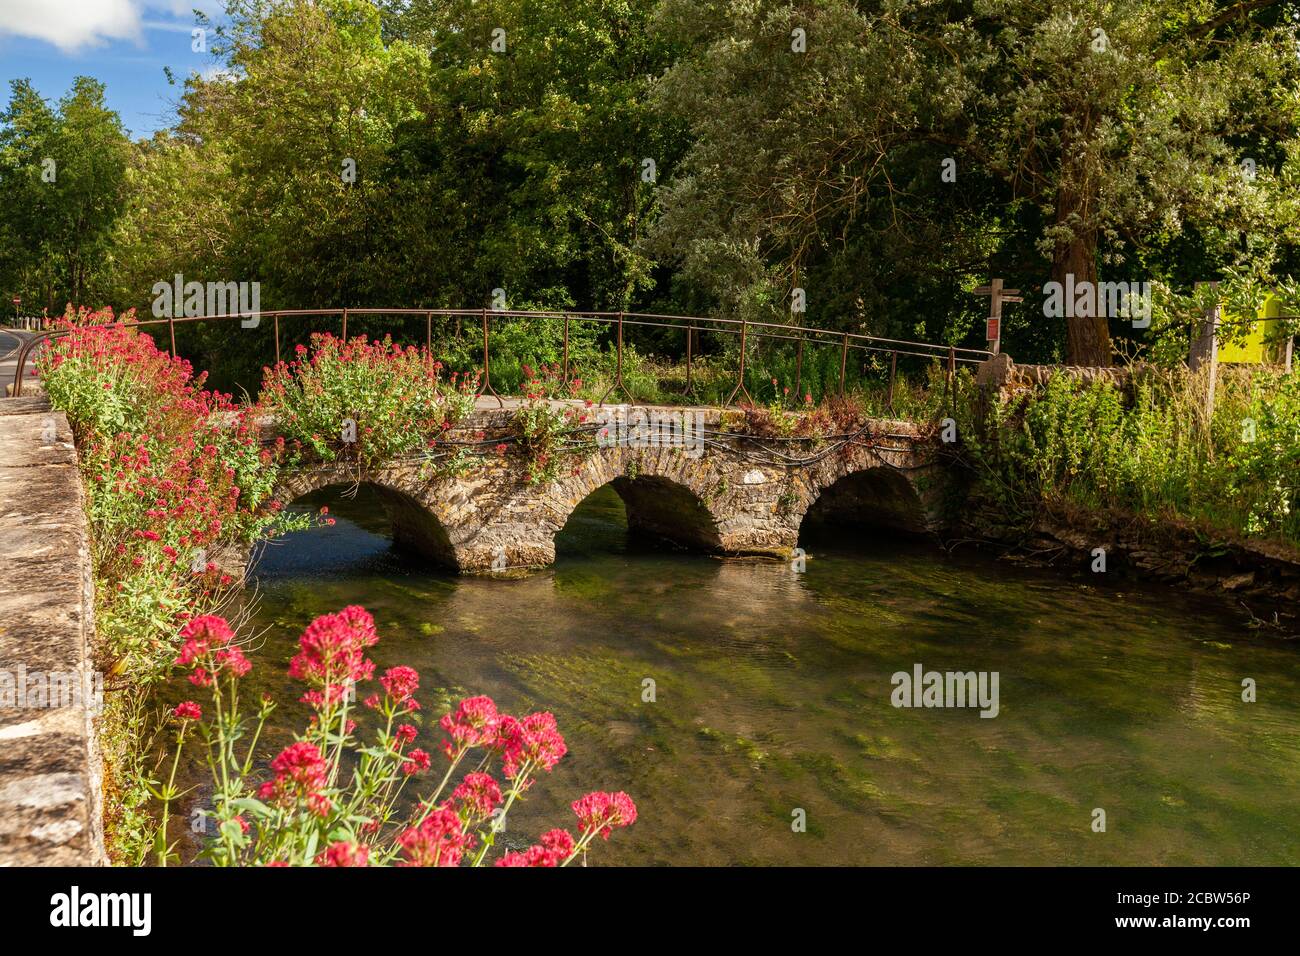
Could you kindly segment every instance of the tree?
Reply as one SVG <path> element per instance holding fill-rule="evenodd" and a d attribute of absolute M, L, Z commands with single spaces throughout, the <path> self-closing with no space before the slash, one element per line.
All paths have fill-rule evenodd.
<path fill-rule="evenodd" d="M 32 300 L 39 298 L 50 312 L 60 311 L 67 301 L 84 302 L 93 284 L 108 265 L 111 231 L 124 205 L 129 143 L 116 114 L 105 107 L 103 84 L 80 76 L 52 111 L 25 79 L 13 82 L 9 106 L 0 119 L 0 225 L 6 251 L 0 259 L 0 282 Z"/>

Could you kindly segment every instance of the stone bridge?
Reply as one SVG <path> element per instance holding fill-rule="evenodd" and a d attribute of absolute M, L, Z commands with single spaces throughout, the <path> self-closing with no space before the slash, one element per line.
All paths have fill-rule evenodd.
<path fill-rule="evenodd" d="M 706 425 L 707 444 L 702 448 L 616 444 L 575 453 L 560 479 L 530 485 L 519 455 L 491 456 L 456 474 L 441 474 L 428 462 L 411 460 L 362 471 L 355 463 L 334 463 L 286 470 L 276 497 L 286 504 L 321 488 L 365 483 L 375 487 L 389 514 L 395 544 L 422 554 L 453 570 L 469 573 L 549 565 L 555 558 L 555 537 L 580 503 L 597 489 L 610 484 L 625 503 L 629 529 L 696 550 L 718 554 L 787 556 L 797 544 L 802 523 L 815 503 L 837 521 L 922 533 L 941 527 L 951 474 L 939 454 L 939 440 L 913 423 L 883 419 L 868 422 L 862 434 L 852 442 L 789 443 L 719 433 L 720 410 L 687 409 Z M 450 435 L 502 434 L 508 429 L 511 409 L 488 408 L 481 400 L 478 409 Z M 648 413 L 682 414 L 683 409 L 642 409 Z M 275 435 L 274 421 L 264 423 L 264 435 Z M 605 406 L 607 410 L 628 412 L 629 406 Z M 780 455 L 803 459 L 791 463 Z"/>

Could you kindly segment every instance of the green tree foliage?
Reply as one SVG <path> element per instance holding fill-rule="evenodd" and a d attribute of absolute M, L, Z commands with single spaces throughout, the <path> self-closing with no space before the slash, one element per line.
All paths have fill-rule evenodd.
<path fill-rule="evenodd" d="M 1150 280 L 1186 295 L 1195 282 L 1244 275 L 1263 288 L 1296 274 L 1300 10 L 1288 0 L 450 0 L 231 0 L 213 48 L 216 69 L 186 80 L 174 128 L 128 147 L 95 82 L 82 80 L 56 109 L 19 83 L 0 124 L 0 275 L 7 289 L 58 309 L 68 297 L 148 309 L 154 284 L 181 272 L 188 281 L 260 282 L 262 308 L 487 307 L 500 288 L 508 306 L 654 311 L 792 320 L 834 329 L 981 346 L 986 300 L 970 294 L 993 274 L 1027 293 L 1007 314 L 1003 345 L 1019 359 L 1109 364 L 1115 337 L 1151 342 L 1118 318 L 1044 319 L 1040 291 L 1045 281 Z M 267 360 L 269 331 L 185 329 L 180 340 L 198 361 Z M 502 361 L 556 361 L 558 326 L 543 321 L 511 332 L 535 345 Z M 682 337 L 633 330 L 631 338 L 646 356 L 679 353 Z M 453 322 L 438 331 L 458 360 L 472 357 L 474 326 Z M 60 166 L 54 189 L 40 181 L 40 160 L 51 154 Z M 1181 325 L 1162 342 L 1162 355 L 1180 348 Z M 698 346 L 706 354 L 725 344 L 707 336 Z"/>
<path fill-rule="evenodd" d="M 1290 4 L 1125 0 L 988 0 L 966 3 L 746 0 L 664 0 L 662 23 L 694 41 L 658 92 L 690 118 L 694 142 L 657 225 L 658 249 L 677 256 L 686 275 L 733 309 L 780 309 L 792 285 L 810 285 L 810 299 L 844 322 L 847 295 L 912 304 L 917 289 L 938 282 L 950 304 L 976 256 L 1016 269 L 1015 284 L 1097 280 L 1099 261 L 1126 278 L 1148 277 L 1184 233 L 1197 234 L 1207 273 L 1237 258 L 1242 234 L 1252 255 L 1275 248 L 1277 215 L 1295 221 L 1287 189 L 1300 75 Z M 1104 318 L 1082 316 L 1068 321 L 1068 357 L 1081 364 L 1110 364 L 1110 335 Z M 1249 182 L 1239 167 L 1244 156 L 1252 156 L 1260 174 Z M 890 309 L 870 308 L 879 330 Z M 941 172 L 950 162 L 955 181 L 945 187 Z M 862 260 L 884 263 L 883 275 Z"/>
<path fill-rule="evenodd" d="M 27 305 L 60 313 L 67 302 L 79 302 L 103 291 L 98 282 L 113 269 L 111 234 L 124 206 L 129 143 L 116 114 L 105 107 L 103 84 L 82 76 L 53 110 L 26 80 L 13 81 L 8 107 L 0 116 L 0 290 L 21 296 Z"/>

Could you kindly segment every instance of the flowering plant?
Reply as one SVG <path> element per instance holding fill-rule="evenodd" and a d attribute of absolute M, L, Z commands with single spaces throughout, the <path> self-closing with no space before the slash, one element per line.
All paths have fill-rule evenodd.
<path fill-rule="evenodd" d="M 444 366 L 425 349 L 394 344 L 389 337 L 371 342 L 361 335 L 344 341 L 330 334 L 312 334 L 310 347 L 297 345 L 295 360 L 265 369 L 261 402 L 277 412 L 281 431 L 325 461 L 347 458 L 369 466 L 413 454 L 436 443 L 441 436 L 473 409 L 478 385 L 478 374 L 450 372 L 444 380 Z"/>
<path fill-rule="evenodd" d="M 354 606 L 315 619 L 302 634 L 288 673 L 307 687 L 301 699 L 314 713 L 306 729 L 270 761 L 271 778 L 255 782 L 255 752 L 274 704 L 264 698 L 254 719 L 240 715 L 239 684 L 251 668 L 226 620 L 216 616 L 199 617 L 186 624 L 178 665 L 189 670 L 189 680 L 212 693 L 208 719 L 192 700 L 175 708 L 179 749 L 196 723 L 213 777 L 213 812 L 218 825 L 202 854 L 217 865 L 418 866 L 484 865 L 513 805 L 568 751 L 552 713 L 540 712 L 518 718 L 502 713 L 487 696 L 468 697 L 438 721 L 446 766 L 432 791 L 410 802 L 401 799 L 432 772 L 433 756 L 419 745 L 419 673 L 406 666 L 391 667 L 378 678 L 378 688 L 360 700 L 378 729 L 369 744 L 357 735 L 356 687 L 375 680 L 375 666 L 366 653 L 379 641 L 372 616 L 363 608 Z M 572 802 L 578 825 L 576 835 L 563 828 L 552 829 L 526 850 L 505 852 L 494 860 L 497 866 L 563 866 L 584 857 L 591 842 L 636 821 L 636 806 L 627 794 L 594 792 Z M 173 778 L 161 792 L 165 817 L 177 797 Z M 158 856 L 163 865 L 173 856 L 163 839 Z"/>
<path fill-rule="evenodd" d="M 529 484 L 538 484 L 555 480 L 562 470 L 564 453 L 593 446 L 594 442 L 592 435 L 582 433 L 582 427 L 590 418 L 589 408 L 593 403 L 588 399 L 583 406 L 554 404 L 559 400 L 575 398 L 581 390 L 582 382 L 578 378 L 566 381 L 560 365 L 544 365 L 536 372 L 528 365 L 521 366 L 526 379 L 525 401 L 514 413 L 513 421 L 518 445 L 525 458 Z"/>
<path fill-rule="evenodd" d="M 60 325 L 69 331 L 41 353 L 36 366 L 53 405 L 66 412 L 77 443 L 82 472 L 87 484 L 98 601 L 97 631 L 109 656 L 109 670 L 143 682 L 161 676 L 174 653 L 169 641 L 193 609 L 214 607 L 229 581 L 212 558 L 229 545 L 243 546 L 302 523 L 286 515 L 272 496 L 284 455 L 283 441 L 266 448 L 260 444 L 253 411 L 225 394 L 203 389 L 205 375 L 194 375 L 189 363 L 159 350 L 151 337 L 132 327 L 132 312 L 119 320 L 108 310 L 70 314 Z"/>

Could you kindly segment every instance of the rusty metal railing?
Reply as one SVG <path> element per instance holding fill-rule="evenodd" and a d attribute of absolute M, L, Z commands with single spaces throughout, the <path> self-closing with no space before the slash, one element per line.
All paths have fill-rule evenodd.
<path fill-rule="evenodd" d="M 944 361 L 948 389 L 959 363 L 977 364 L 991 357 L 991 351 L 903 340 L 787 324 L 736 319 L 619 312 L 465 309 L 364 309 L 350 308 L 278 310 L 258 315 L 272 321 L 276 363 L 281 361 L 281 322 L 311 319 L 338 319 L 342 339 L 347 340 L 349 317 L 400 317 L 404 320 L 421 317 L 426 319 L 426 346 L 433 351 L 433 317 L 478 319 L 482 332 L 482 375 L 478 395 L 489 394 L 504 403 L 491 384 L 491 329 L 494 322 L 522 318 L 551 318 L 563 321 L 562 380 L 570 381 L 570 326 L 577 321 L 611 326 L 616 351 L 614 380 L 601 398 L 601 404 L 616 389 L 632 399 L 623 379 L 625 328 L 629 326 L 680 330 L 685 336 L 686 395 L 693 387 L 693 363 L 698 353 L 698 337 L 702 332 L 739 337 L 739 352 L 736 382 L 724 404 L 729 405 L 739 393 L 753 401 L 744 383 L 748 348 L 752 339 L 796 343 L 795 395 L 800 393 L 805 349 L 830 346 L 840 350 L 839 394 L 843 395 L 847 381 L 848 359 L 851 352 L 872 352 L 890 356 L 889 395 L 892 402 L 899 355 Z M 234 314 L 211 316 L 188 316 L 110 323 L 102 327 L 146 328 L 166 325 L 173 357 L 176 353 L 176 325 L 197 322 L 245 321 L 250 317 Z M 32 352 L 42 344 L 67 335 L 71 329 L 55 329 L 42 332 L 25 343 L 17 356 L 12 395 L 21 396 L 24 369 Z"/>

